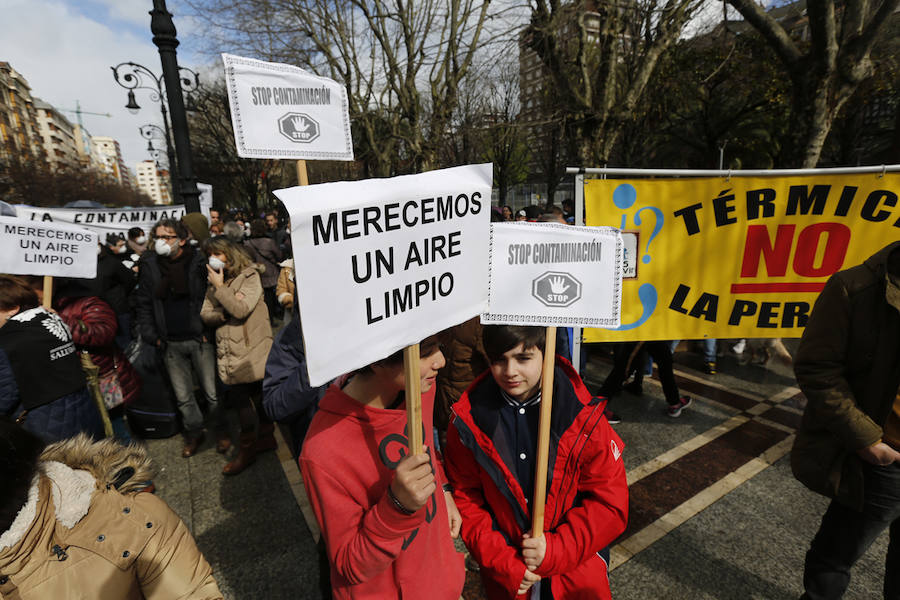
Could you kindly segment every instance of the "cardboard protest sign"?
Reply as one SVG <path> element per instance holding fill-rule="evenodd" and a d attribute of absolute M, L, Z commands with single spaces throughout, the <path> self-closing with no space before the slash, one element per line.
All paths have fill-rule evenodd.
<path fill-rule="evenodd" d="M 298 67 L 223 54 L 223 58 L 237 152 L 241 158 L 259 158 L 342 160 L 354 160 L 349 117 L 349 107 L 345 87 L 333 80 L 318 76 Z"/>
<path fill-rule="evenodd" d="M 483 324 L 548 325 L 583 327 L 615 327 L 619 325 L 621 294 L 623 242 L 620 233 L 615 228 L 581 227 L 550 223 L 519 223 L 492 223 L 488 311 L 480 317 Z"/>
<path fill-rule="evenodd" d="M 586 222 L 590 225 L 609 225 L 639 231 L 636 278 L 623 282 L 623 320 L 618 330 L 591 329 L 584 333 L 588 342 L 715 338 L 800 337 L 819 292 L 831 274 L 858 264 L 898 238 L 900 223 L 900 174 L 879 174 L 774 176 L 762 177 L 619 180 L 609 179 L 584 182 Z"/>
<path fill-rule="evenodd" d="M 487 305 L 489 221 L 493 165 L 484 163 L 392 178 L 302 186 L 274 191 L 290 214 L 299 307 L 303 325 L 310 382 L 318 386 L 337 376 L 383 358 L 422 339 L 483 312 Z"/>
<path fill-rule="evenodd" d="M 159 205 L 129 208 L 87 208 L 37 207 L 25 205 L 13 205 L 18 217 L 35 222 L 50 223 L 68 223 L 97 233 L 104 242 L 106 235 L 110 233 L 126 238 L 129 228 L 139 227 L 149 234 L 154 224 L 164 218 L 179 220 L 185 215 L 185 205 Z M 208 219 L 212 200 L 212 187 L 206 184 L 199 183 L 201 211 Z"/>
<path fill-rule="evenodd" d="M 96 278 L 98 238 L 97 234 L 79 227 L 65 224 L 33 222 L 19 218 L 9 217 L 0 217 L 0 273 L 10 274 L 56 276 L 83 278 Z"/>

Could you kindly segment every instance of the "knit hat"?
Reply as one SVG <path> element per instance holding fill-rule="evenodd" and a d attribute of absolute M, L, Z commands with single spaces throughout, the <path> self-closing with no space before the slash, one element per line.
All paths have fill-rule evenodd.
<path fill-rule="evenodd" d="M 196 212 L 194 213 L 188 213 L 183 216 L 181 220 L 184 225 L 190 230 L 193 236 L 198 242 L 202 242 L 210 238 L 208 220 L 202 213 Z"/>

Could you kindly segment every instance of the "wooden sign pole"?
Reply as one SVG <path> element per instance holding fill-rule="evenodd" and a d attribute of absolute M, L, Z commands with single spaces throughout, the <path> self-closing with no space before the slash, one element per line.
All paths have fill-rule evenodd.
<path fill-rule="evenodd" d="M 303 186 L 309 185 L 307 169 L 305 160 L 297 160 L 296 167 L 297 171 L 298 185 Z"/>
<path fill-rule="evenodd" d="M 411 455 L 423 453 L 421 391 L 420 356 L 420 345 L 416 343 L 404 349 L 403 355 L 404 363 L 406 408 L 408 425 L 407 430 L 409 445 L 409 451 Z"/>
<path fill-rule="evenodd" d="M 532 501 L 533 510 L 532 517 L 532 537 L 537 538 L 543 536 L 544 515 L 546 496 L 546 489 L 549 455 L 550 431 L 552 407 L 552 396 L 554 377 L 556 338 L 556 326 L 546 327 L 546 334 L 542 374 L 540 418 L 534 493 Z"/>
<path fill-rule="evenodd" d="M 53 277 L 44 275 L 43 280 L 43 297 L 42 306 L 46 309 L 50 309 L 52 305 L 53 283 Z"/>

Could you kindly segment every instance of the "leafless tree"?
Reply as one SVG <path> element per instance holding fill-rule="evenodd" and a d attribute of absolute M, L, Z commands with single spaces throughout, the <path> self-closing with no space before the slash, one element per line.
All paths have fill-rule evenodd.
<path fill-rule="evenodd" d="M 702 0 L 578 0 L 571 2 L 556 0 L 532 0 L 531 20 L 524 34 L 523 43 L 539 56 L 552 82 L 554 95 L 569 137 L 576 144 L 575 153 L 582 165 L 602 164 L 609 158 L 621 132 L 642 95 L 661 56 L 679 38 L 686 23 L 702 4 Z"/>
<path fill-rule="evenodd" d="M 347 90 L 358 158 L 366 163 L 367 174 L 377 176 L 434 168 L 442 139 L 448 132 L 459 95 L 459 87 L 485 38 L 486 22 L 509 7 L 490 12 L 491 0 L 264 0 L 192 0 L 196 15 L 207 19 L 222 38 L 220 47 L 230 47 L 263 59 L 296 64 L 341 82 Z"/>
<path fill-rule="evenodd" d="M 788 21 L 798 27 L 791 32 L 756 0 L 727 0 L 766 40 L 778 56 L 791 81 L 792 106 L 783 162 L 788 166 L 811 168 L 817 165 L 827 136 L 839 112 L 861 83 L 873 75 L 871 51 L 890 16 L 900 5 L 900 0 L 812 0 L 805 3 L 806 19 Z M 808 25 L 809 43 L 801 40 L 806 36 L 791 35 L 800 31 Z"/>

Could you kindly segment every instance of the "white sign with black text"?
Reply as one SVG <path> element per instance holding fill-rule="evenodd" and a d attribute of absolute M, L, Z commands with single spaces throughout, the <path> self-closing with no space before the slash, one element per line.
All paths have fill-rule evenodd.
<path fill-rule="evenodd" d="M 79 278 L 96 278 L 98 237 L 96 233 L 76 226 L 62 224 L 33 222 L 21 218 L 7 217 L 0 217 L 0 273 L 22 275 L 59 276 Z"/>
<path fill-rule="evenodd" d="M 623 242 L 619 230 L 609 227 L 579 227 L 559 224 L 518 222 L 492 224 L 488 311 L 480 317 L 483 324 L 501 324 L 572 327 L 618 327 L 620 323 Z"/>
<path fill-rule="evenodd" d="M 480 314 L 487 308 L 489 236 L 492 165 L 484 163 L 391 178 L 303 186 L 274 191 L 290 215 L 296 282 L 310 382 L 314 386 L 386 357 L 422 339 Z"/>
<path fill-rule="evenodd" d="M 336 81 L 315 75 L 298 67 L 223 54 L 223 58 L 237 152 L 241 158 L 261 158 L 331 160 L 353 161 L 353 152 L 346 89 Z"/>
<path fill-rule="evenodd" d="M 42 223 L 65 223 L 75 225 L 99 234 L 101 240 L 105 242 L 106 235 L 111 233 L 126 239 L 128 230 L 134 227 L 141 228 L 149 237 L 153 225 L 161 219 L 169 219 L 180 220 L 185 214 L 185 205 L 156 205 L 128 208 L 84 208 L 40 207 L 25 205 L 12 205 L 19 218 Z M 197 183 L 201 192 L 200 199 L 201 212 L 208 218 L 212 200 L 212 185 Z"/>

